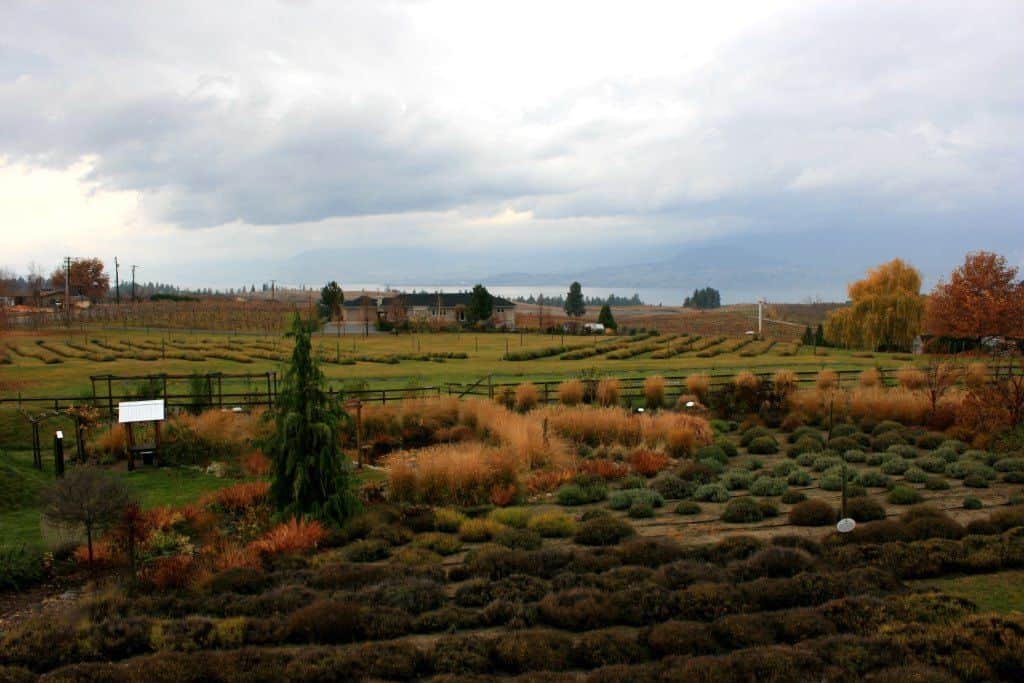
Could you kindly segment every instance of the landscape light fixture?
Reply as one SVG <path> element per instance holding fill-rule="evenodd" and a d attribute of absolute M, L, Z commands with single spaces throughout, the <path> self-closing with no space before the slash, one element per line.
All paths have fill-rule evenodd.
<path fill-rule="evenodd" d="M 685 405 L 686 408 L 694 408 L 696 404 L 695 403 L 695 402 L 691 400 L 686 402 Z"/>
<path fill-rule="evenodd" d="M 856 526 L 856 522 L 851 518 L 847 517 L 840 520 L 839 521 L 836 526 L 838 532 L 845 534 L 852 532 Z"/>

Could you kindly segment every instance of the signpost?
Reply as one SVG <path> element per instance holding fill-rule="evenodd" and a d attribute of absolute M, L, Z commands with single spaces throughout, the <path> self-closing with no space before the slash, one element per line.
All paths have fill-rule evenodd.
<path fill-rule="evenodd" d="M 134 470 L 134 459 L 136 454 L 141 453 L 143 457 L 143 463 L 148 465 L 154 463 L 154 456 L 158 455 L 160 446 L 160 424 L 165 418 L 165 403 L 163 399 L 123 402 L 118 403 L 118 422 L 126 425 L 128 444 L 128 470 Z M 133 425 L 142 422 L 154 422 L 154 446 L 142 446 L 136 447 L 134 434 Z"/>

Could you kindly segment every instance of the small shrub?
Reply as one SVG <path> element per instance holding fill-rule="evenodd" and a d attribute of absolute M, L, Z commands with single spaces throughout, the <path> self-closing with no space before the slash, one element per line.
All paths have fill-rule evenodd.
<path fill-rule="evenodd" d="M 963 500 L 962 505 L 964 509 L 971 510 L 977 510 L 983 508 L 983 503 L 979 497 L 973 496 L 966 496 Z"/>
<path fill-rule="evenodd" d="M 817 374 L 816 381 L 817 388 L 822 391 L 828 391 L 837 387 L 839 382 L 839 376 L 835 371 L 828 369 L 823 369 Z"/>
<path fill-rule="evenodd" d="M 747 470 L 734 470 L 725 471 L 720 478 L 720 483 L 729 491 L 748 489 L 753 482 L 754 478 L 754 474 Z"/>
<path fill-rule="evenodd" d="M 914 505 L 922 502 L 924 497 L 915 489 L 902 486 L 896 486 L 889 494 L 887 500 L 894 505 Z"/>
<path fill-rule="evenodd" d="M 573 536 L 577 527 L 576 522 L 569 516 L 561 512 L 553 510 L 554 511 L 543 512 L 533 516 L 529 522 L 529 528 L 533 529 L 539 533 L 543 538 L 567 538 Z"/>
<path fill-rule="evenodd" d="M 665 403 L 666 383 L 665 379 L 660 376 L 650 376 L 645 379 L 643 387 L 646 408 L 650 410 L 656 410 L 663 407 Z"/>
<path fill-rule="evenodd" d="M 811 476 L 806 470 L 796 470 L 787 475 L 787 483 L 792 486 L 807 486 L 811 484 L 812 480 Z"/>
<path fill-rule="evenodd" d="M 693 496 L 695 500 L 703 502 L 714 502 L 718 503 L 725 502 L 729 499 L 729 493 L 721 484 L 706 484 L 697 488 Z"/>
<path fill-rule="evenodd" d="M 862 451 L 858 449 L 844 451 L 843 458 L 847 463 L 864 463 L 867 459 L 867 455 Z"/>
<path fill-rule="evenodd" d="M 810 499 L 794 506 L 789 513 L 789 520 L 791 524 L 798 526 L 823 526 L 835 524 L 837 515 L 833 507 L 825 501 L 820 499 Z"/>
<path fill-rule="evenodd" d="M 606 378 L 599 381 L 596 390 L 595 397 L 599 405 L 607 407 L 619 405 L 620 399 L 620 384 L 618 379 L 610 378 Z"/>
<path fill-rule="evenodd" d="M 699 448 L 695 453 L 693 457 L 697 460 L 712 459 L 724 464 L 729 463 L 729 457 L 720 445 L 713 444 Z"/>
<path fill-rule="evenodd" d="M 775 438 L 771 436 L 762 436 L 754 439 L 750 442 L 747 448 L 748 452 L 752 454 L 763 454 L 768 455 L 777 453 L 779 450 L 779 445 Z"/>
<path fill-rule="evenodd" d="M 883 463 L 880 467 L 881 472 L 888 475 L 900 475 L 904 473 L 909 469 L 910 465 L 907 461 L 900 457 L 896 457 Z"/>
<path fill-rule="evenodd" d="M 458 532 L 458 536 L 462 541 L 479 543 L 493 540 L 499 534 L 503 531 L 505 527 L 496 521 L 489 519 L 468 519 L 460 525 Z"/>
<path fill-rule="evenodd" d="M 938 448 L 944 443 L 946 439 L 945 435 L 940 432 L 929 432 L 920 436 L 916 441 L 917 446 L 925 450 L 934 450 Z"/>
<path fill-rule="evenodd" d="M 517 386 L 515 392 L 515 409 L 521 412 L 526 412 L 533 409 L 538 405 L 540 398 L 540 392 L 536 385 L 531 382 L 525 382 Z"/>
<path fill-rule="evenodd" d="M 531 515 L 531 510 L 524 507 L 510 507 L 492 510 L 489 514 L 488 518 L 503 525 L 519 529 L 527 528 Z"/>
<path fill-rule="evenodd" d="M 371 562 L 386 559 L 390 553 L 390 547 L 388 543 L 381 539 L 367 539 L 354 542 L 346 548 L 346 555 L 349 560 L 355 562 Z"/>
<path fill-rule="evenodd" d="M 676 506 L 674 510 L 675 513 L 681 515 L 693 515 L 700 514 L 701 510 L 700 506 L 698 503 L 691 501 L 683 501 Z"/>
<path fill-rule="evenodd" d="M 799 503 L 807 500 L 807 496 L 803 492 L 790 490 L 784 493 L 780 499 L 782 503 L 791 505 Z"/>
<path fill-rule="evenodd" d="M 788 487 L 787 481 L 783 478 L 762 476 L 757 478 L 749 487 L 751 495 L 768 497 L 773 496 L 781 496 L 787 491 Z"/>
<path fill-rule="evenodd" d="M 847 500 L 847 515 L 858 522 L 866 522 L 886 519 L 886 513 L 884 507 L 876 501 L 867 497 L 859 497 Z"/>
<path fill-rule="evenodd" d="M 43 577 L 43 567 L 41 557 L 41 553 L 37 550 L 23 546 L 12 547 L 8 546 L 0 546 L 0 591 L 19 591 L 41 581 Z"/>
<path fill-rule="evenodd" d="M 327 537 L 327 530 L 316 520 L 307 521 L 294 518 L 273 528 L 261 537 L 250 544 L 250 548 L 264 557 L 271 557 L 284 554 L 304 552 L 314 549 Z"/>
<path fill-rule="evenodd" d="M 654 516 L 654 509 L 650 504 L 640 501 L 636 501 L 628 508 L 628 516 L 632 518 L 650 518 Z"/>
<path fill-rule="evenodd" d="M 865 487 L 888 488 L 891 484 L 891 479 L 884 474 L 878 471 L 869 471 L 864 473 L 860 477 L 860 484 Z"/>
<path fill-rule="evenodd" d="M 645 478 L 636 474 L 631 474 L 622 479 L 620 485 L 622 490 L 633 489 L 640 489 L 647 488 Z"/>
<path fill-rule="evenodd" d="M 979 474 L 971 474 L 963 479 L 964 486 L 971 488 L 988 488 L 989 484 L 985 477 Z"/>
<path fill-rule="evenodd" d="M 741 523 L 758 522 L 764 520 L 764 514 L 756 499 L 749 497 L 738 497 L 730 500 L 722 512 L 721 519 L 726 522 L 733 523 Z"/>
<path fill-rule="evenodd" d="M 662 473 L 650 483 L 650 488 L 656 491 L 666 499 L 679 499 L 691 497 L 697 486 L 692 481 L 687 481 L 676 475 L 667 473 Z"/>
<path fill-rule="evenodd" d="M 556 498 L 559 504 L 570 506 L 581 505 L 601 501 L 607 497 L 607 485 L 598 476 L 592 479 L 579 476 L 575 482 L 562 487 L 556 494 Z"/>
<path fill-rule="evenodd" d="M 620 541 L 636 534 L 635 530 L 626 522 L 610 515 L 590 519 L 582 523 L 578 528 L 574 538 L 575 542 L 581 545 L 592 546 L 604 546 L 615 545 Z"/>
<path fill-rule="evenodd" d="M 633 505 L 638 502 L 646 504 L 652 507 L 660 507 L 664 504 L 664 500 L 658 492 L 650 489 L 632 489 L 614 492 L 609 499 L 609 507 L 614 510 L 624 510 L 629 508 Z"/>
<path fill-rule="evenodd" d="M 449 508 L 439 508 L 435 510 L 435 526 L 440 531 L 451 533 L 458 532 L 460 526 L 467 519 L 465 515 Z"/>
<path fill-rule="evenodd" d="M 924 483 L 927 490 L 937 491 L 940 490 L 947 490 L 951 487 L 944 477 L 932 475 L 927 478 Z"/>
<path fill-rule="evenodd" d="M 543 540 L 540 534 L 536 531 L 532 529 L 514 528 L 506 527 L 495 536 L 494 540 L 499 544 L 509 548 L 525 550 L 537 550 L 542 546 Z"/>
<path fill-rule="evenodd" d="M 653 451 L 642 449 L 638 449 L 631 454 L 629 459 L 631 467 L 639 474 L 649 477 L 653 476 L 666 468 L 669 464 L 669 458 L 663 454 Z"/>
<path fill-rule="evenodd" d="M 713 444 L 722 450 L 728 458 L 735 458 L 738 454 L 738 449 L 734 443 L 727 437 L 720 437 L 715 440 Z"/>

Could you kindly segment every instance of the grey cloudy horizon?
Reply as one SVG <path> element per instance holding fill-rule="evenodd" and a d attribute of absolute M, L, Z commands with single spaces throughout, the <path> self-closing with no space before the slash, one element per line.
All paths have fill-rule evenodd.
<path fill-rule="evenodd" d="M 515 246 L 515 251 L 608 247 L 610 266 L 623 245 L 672 248 L 745 235 L 757 249 L 779 234 L 808 248 L 796 261 L 861 237 L 878 248 L 863 255 L 868 265 L 900 255 L 914 262 L 913 245 L 928 241 L 926 266 L 958 262 L 967 248 L 998 249 L 1016 263 L 1024 262 L 1024 200 L 1024 5 L 1018 2 L 926 2 L 521 3 L 407 2 L 106 3 L 0 1 L 0 220 L 6 244 L 0 266 L 15 266 L 65 252 L 144 259 L 151 273 L 170 279 L 186 263 L 210 268 L 249 261 L 264 264 L 317 249 L 419 245 L 452 253 L 448 270 L 469 271 L 459 257 Z M 526 255 L 508 269 L 530 264 Z"/>

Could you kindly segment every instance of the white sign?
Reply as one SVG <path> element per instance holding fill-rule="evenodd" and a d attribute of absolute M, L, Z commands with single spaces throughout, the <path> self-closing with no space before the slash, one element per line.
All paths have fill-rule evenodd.
<path fill-rule="evenodd" d="M 849 533 L 853 531 L 856 525 L 856 521 L 851 518 L 843 518 L 838 522 L 836 526 L 837 530 L 841 533 Z"/>
<path fill-rule="evenodd" d="M 56 433 L 56 438 L 59 439 L 63 439 L 63 434 L 62 430 L 57 430 Z"/>
<path fill-rule="evenodd" d="M 118 404 L 119 423 L 130 423 L 150 421 L 161 421 L 165 419 L 165 408 L 163 399 L 155 400 L 123 402 Z"/>

